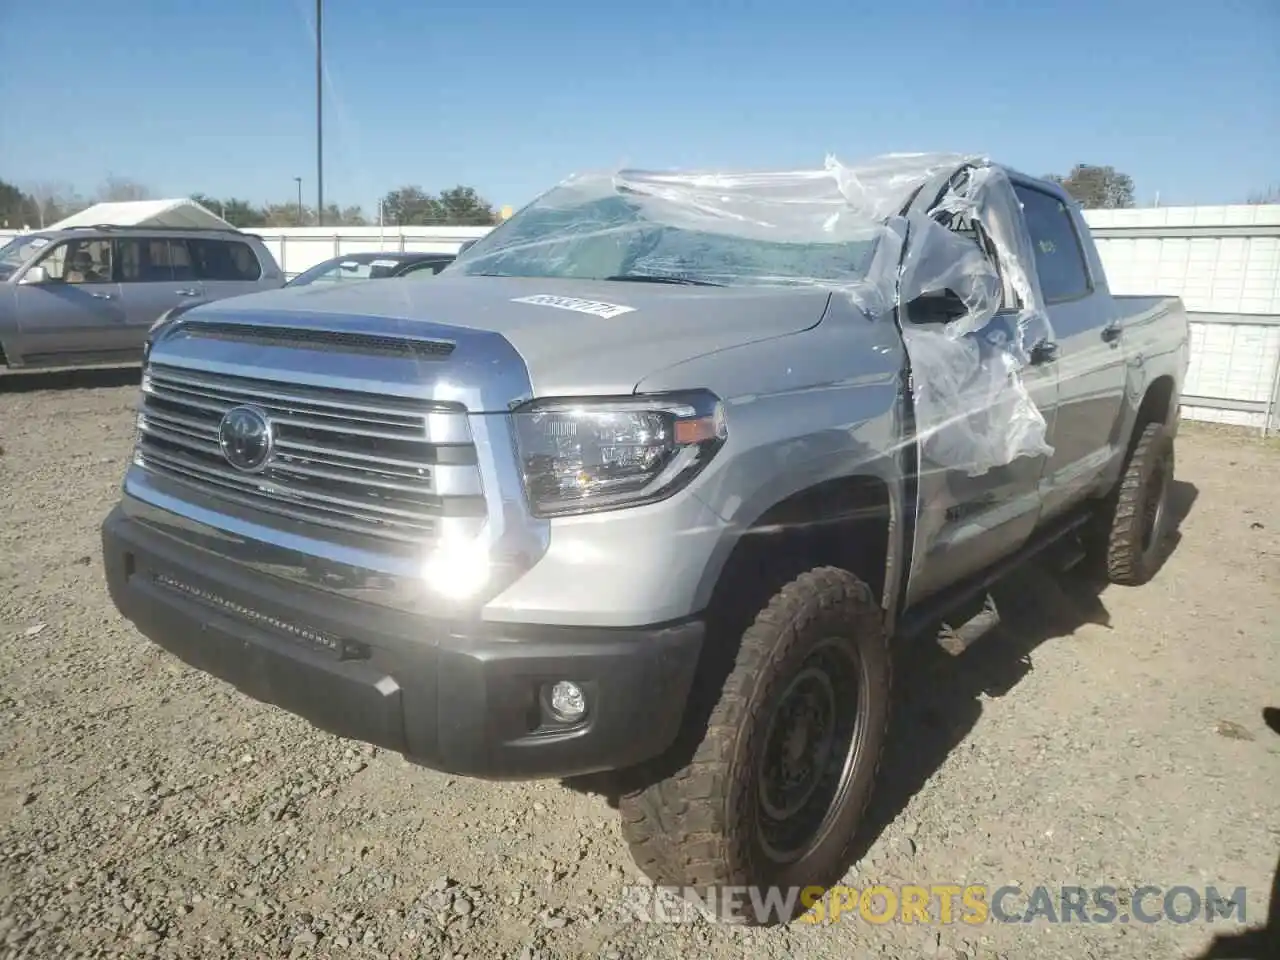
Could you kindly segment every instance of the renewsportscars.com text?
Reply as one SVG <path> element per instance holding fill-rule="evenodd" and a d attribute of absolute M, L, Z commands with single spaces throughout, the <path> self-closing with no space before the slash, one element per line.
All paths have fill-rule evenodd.
<path fill-rule="evenodd" d="M 625 887 L 619 908 L 624 918 L 643 922 L 686 923 L 709 917 L 752 916 L 763 922 L 794 917 L 797 922 L 816 924 L 842 922 L 925 924 L 1043 923 L 1128 924 L 1212 922 L 1224 920 L 1246 921 L 1246 888 L 1231 888 L 1147 885 L 1130 888 L 1110 886 L 1040 886 L 952 884 L 906 885 L 771 888 L 725 887 L 703 889 L 645 885 Z"/>

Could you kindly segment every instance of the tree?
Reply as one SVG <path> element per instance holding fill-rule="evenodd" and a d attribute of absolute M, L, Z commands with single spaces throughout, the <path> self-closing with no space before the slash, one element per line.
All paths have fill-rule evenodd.
<path fill-rule="evenodd" d="M 36 221 L 36 207 L 33 198 L 13 184 L 0 180 L 0 227 L 11 228 L 23 228 Z"/>
<path fill-rule="evenodd" d="M 340 217 L 340 222 L 345 225 L 360 226 L 368 225 L 368 220 L 364 213 L 362 208 L 358 205 L 343 207 Z"/>
<path fill-rule="evenodd" d="M 439 201 L 444 211 L 444 222 L 451 225 L 489 225 L 495 222 L 494 212 L 489 203 L 479 196 L 473 188 L 459 185 L 440 193 Z"/>
<path fill-rule="evenodd" d="M 341 208 L 335 204 L 327 204 L 325 208 L 325 225 L 363 226 L 368 224 L 362 210 L 359 206 L 350 206 Z"/>
<path fill-rule="evenodd" d="M 259 206 L 237 198 L 221 199 L 200 193 L 191 194 L 192 199 L 237 228 L 306 226 L 315 224 L 315 211 L 313 207 L 303 205 L 300 218 L 298 203 L 292 199 Z M 335 204 L 327 204 L 325 219 L 326 225 L 365 225 L 366 221 L 360 206 L 339 207 Z"/>
<path fill-rule="evenodd" d="M 192 194 L 191 199 L 236 227 L 245 228 L 264 225 L 264 215 L 261 209 L 246 201 L 235 198 L 221 200 L 202 194 Z"/>
<path fill-rule="evenodd" d="M 1251 194 L 1246 198 L 1245 203 L 1249 205 L 1257 205 L 1280 204 L 1280 185 L 1273 185 Z"/>
<path fill-rule="evenodd" d="M 382 206 L 385 223 L 397 225 L 492 225 L 495 221 L 495 215 L 489 203 L 477 194 L 474 188 L 460 185 L 444 191 L 436 197 L 415 185 L 407 185 L 390 192 L 384 197 Z"/>
<path fill-rule="evenodd" d="M 1129 208 L 1134 206 L 1134 185 L 1131 178 L 1109 166 L 1097 166 L 1077 163 L 1066 177 L 1050 173 L 1047 178 L 1062 185 L 1085 209 Z"/>
<path fill-rule="evenodd" d="M 149 189 L 133 180 L 113 175 L 108 175 L 99 188 L 97 195 L 98 202 L 123 202 L 140 201 L 150 199 L 152 194 Z"/>
<path fill-rule="evenodd" d="M 262 217 L 260 225 L 271 227 L 287 227 L 313 224 L 315 220 L 313 208 L 304 206 L 301 211 L 301 222 L 299 218 L 299 208 L 296 200 L 277 203 L 268 203 L 261 210 Z"/>
<path fill-rule="evenodd" d="M 409 185 L 391 191 L 385 195 L 382 205 L 383 218 L 386 223 L 396 225 L 426 225 L 442 223 L 444 219 L 444 209 L 439 200 L 417 186 Z"/>
<path fill-rule="evenodd" d="M 77 194 L 69 183 L 52 181 L 43 181 L 27 184 L 26 190 L 34 205 L 34 224 L 40 228 L 44 228 L 60 220 L 86 209 L 90 204 Z"/>

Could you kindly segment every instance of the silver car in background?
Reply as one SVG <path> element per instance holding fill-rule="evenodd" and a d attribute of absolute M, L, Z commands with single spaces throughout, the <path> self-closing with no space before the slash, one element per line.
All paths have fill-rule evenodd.
<path fill-rule="evenodd" d="M 140 363 L 150 326 L 171 309 L 282 287 L 286 281 L 277 262 L 259 237 L 232 229 L 99 226 L 21 234 L 0 248 L 0 372 L 68 367 L 88 367 Z"/>

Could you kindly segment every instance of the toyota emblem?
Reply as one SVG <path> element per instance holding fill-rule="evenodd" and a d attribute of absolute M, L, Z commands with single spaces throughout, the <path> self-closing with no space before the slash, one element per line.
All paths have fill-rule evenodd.
<path fill-rule="evenodd" d="M 219 443 L 223 456 L 230 465 L 241 472 L 250 473 L 260 472 L 266 467 L 272 457 L 274 441 L 272 425 L 263 411 L 251 406 L 238 406 L 230 410 L 223 416 L 219 428 Z"/>

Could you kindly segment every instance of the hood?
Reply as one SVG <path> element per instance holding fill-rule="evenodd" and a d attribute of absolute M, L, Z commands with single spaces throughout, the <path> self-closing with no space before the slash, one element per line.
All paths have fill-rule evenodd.
<path fill-rule="evenodd" d="M 449 327 L 501 334 L 519 354 L 528 368 L 535 397 L 630 394 L 641 380 L 662 369 L 725 348 L 799 332 L 817 325 L 824 314 L 831 293 L 818 288 L 704 287 L 647 283 L 453 275 L 446 273 L 427 279 L 391 279 L 278 289 L 214 302 L 194 309 L 193 318 L 215 320 L 222 316 L 244 323 L 257 315 L 267 322 L 282 323 L 292 313 L 306 316 L 306 325 L 351 330 L 357 321 L 361 330 L 377 333 L 403 332 L 405 322 L 423 322 L 424 333 L 447 336 Z"/>

